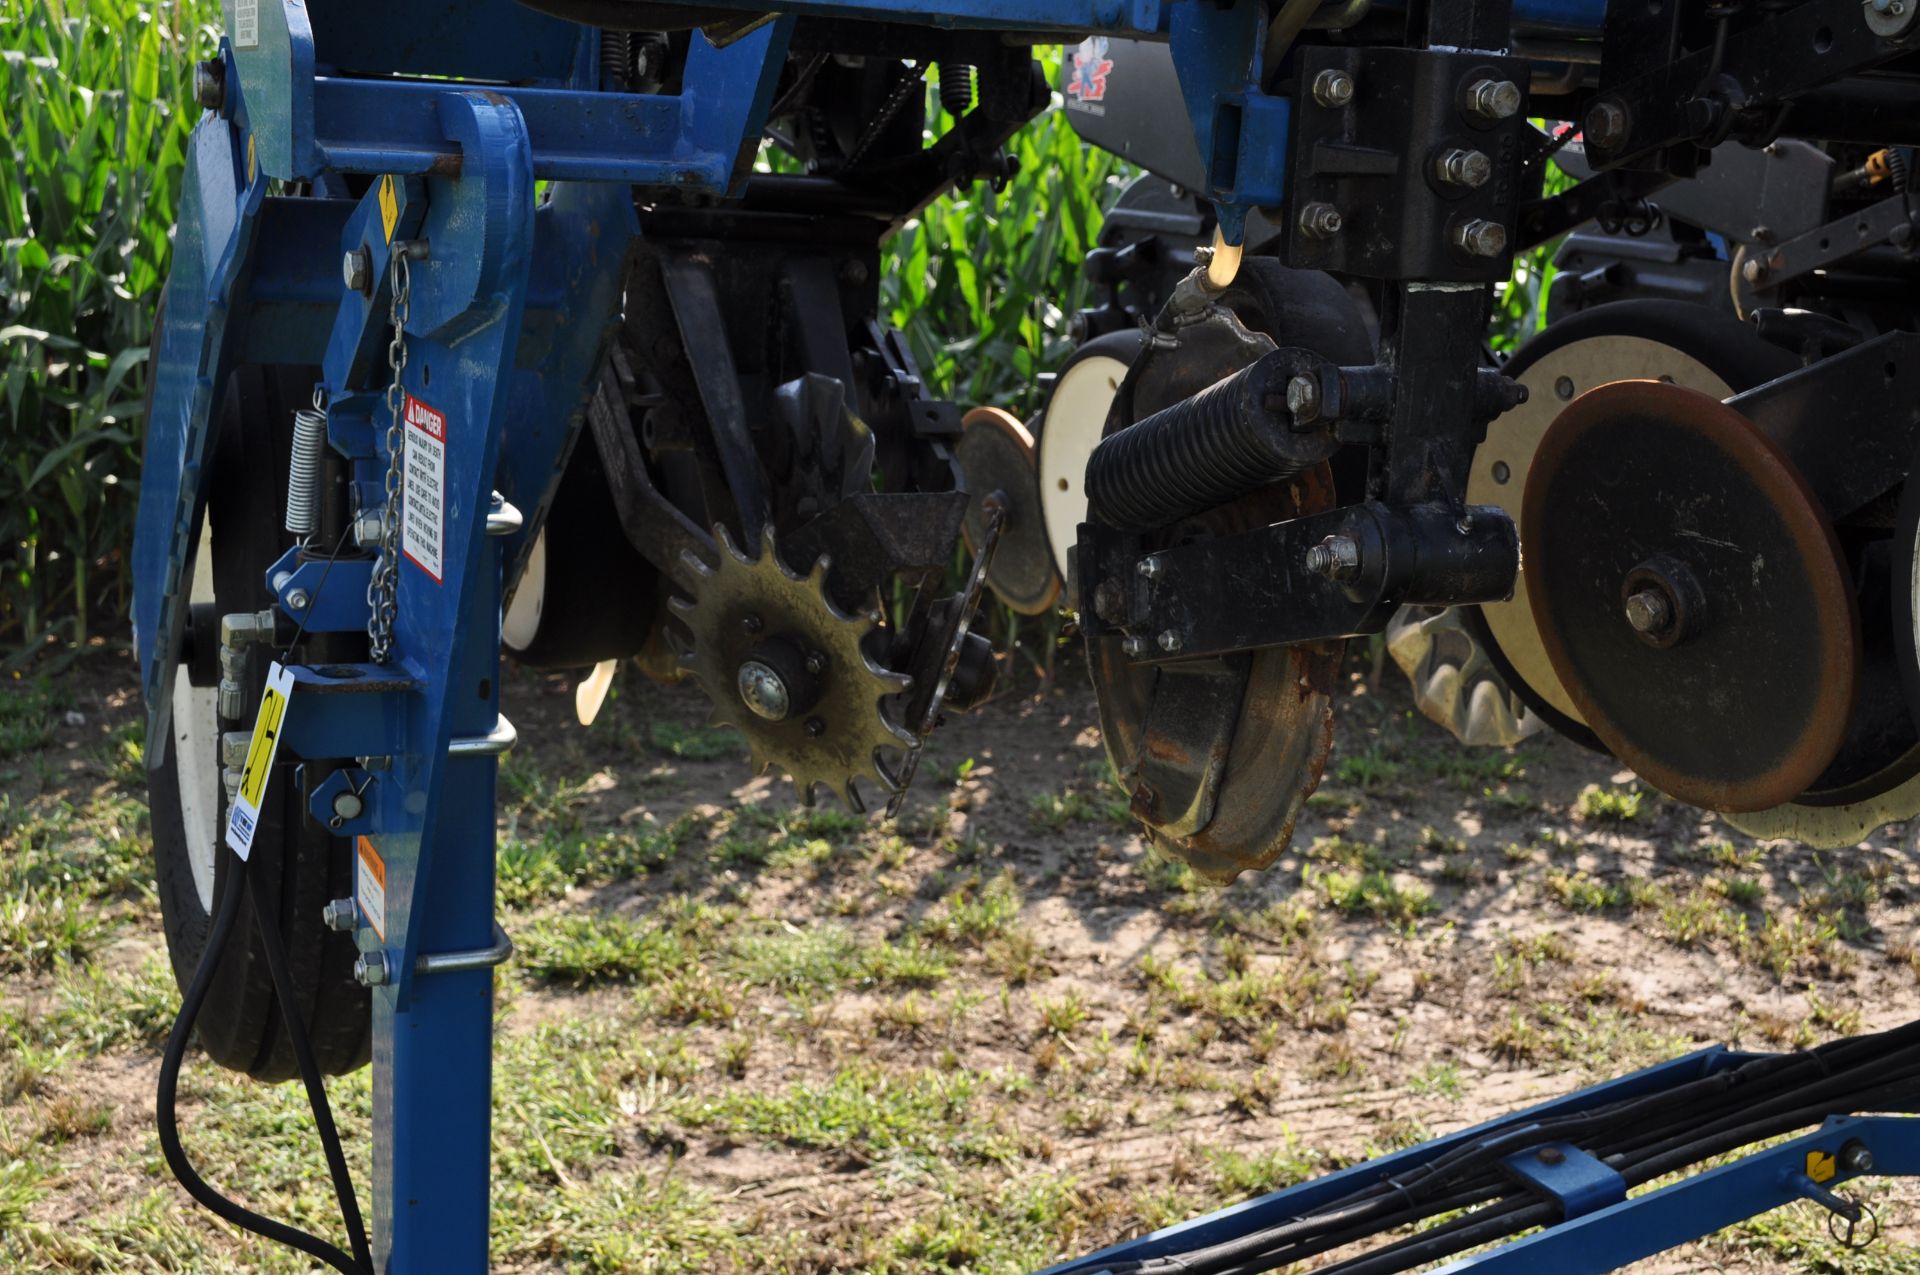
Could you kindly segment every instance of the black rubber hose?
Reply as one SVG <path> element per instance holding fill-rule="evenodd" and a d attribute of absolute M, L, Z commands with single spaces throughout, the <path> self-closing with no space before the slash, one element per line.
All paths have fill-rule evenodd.
<path fill-rule="evenodd" d="M 156 1124 L 164 1159 L 178 1181 L 197 1202 L 234 1225 L 282 1245 L 296 1249 L 346 1275 L 371 1275 L 371 1264 L 362 1265 L 334 1245 L 307 1232 L 263 1216 L 226 1197 L 204 1180 L 189 1161 L 180 1139 L 177 1112 L 178 1079 L 193 1028 L 209 992 L 217 967 L 233 928 L 248 871 L 246 861 L 240 860 L 229 874 L 226 891 L 199 962 L 167 1042 L 159 1078 L 156 1105 Z"/>
<path fill-rule="evenodd" d="M 306 1027 L 300 1018 L 283 938 L 277 927 L 268 923 L 270 900 L 265 896 L 262 878 L 254 875 L 249 878 L 254 898 L 254 911 L 275 990 L 315 1120 L 338 1204 L 360 1270 L 371 1275 L 374 1263 L 363 1220 L 319 1068 Z"/>

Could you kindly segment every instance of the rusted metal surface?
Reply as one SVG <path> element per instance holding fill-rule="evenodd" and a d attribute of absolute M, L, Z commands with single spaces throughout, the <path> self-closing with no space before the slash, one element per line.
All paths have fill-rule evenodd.
<path fill-rule="evenodd" d="M 1270 865 L 1289 845 L 1299 813 L 1322 776 L 1332 739 L 1332 695 L 1345 643 L 1330 641 L 1267 649 L 1229 659 L 1192 661 L 1192 668 L 1138 664 L 1127 657 L 1117 636 L 1089 640 L 1090 662 L 1108 754 L 1154 847 L 1219 883 Z M 1156 343 L 1144 352 L 1118 394 L 1108 432 L 1203 389 L 1274 347 L 1225 313 L 1181 331 L 1178 345 Z M 1168 529 L 1161 535 L 1166 545 L 1243 531 L 1334 506 L 1335 492 L 1329 468 L 1322 464 Z"/>
<path fill-rule="evenodd" d="M 1832 527 L 1803 478 L 1777 446 L 1738 413 L 1707 394 L 1655 381 L 1621 381 L 1576 398 L 1547 431 L 1535 455 L 1521 512 L 1535 622 L 1556 674 L 1581 713 L 1610 750 L 1656 787 L 1686 802 L 1721 811 L 1757 811 L 1791 801 L 1824 773 L 1846 739 L 1862 662 L 1858 609 L 1847 565 Z M 1625 597 L 1649 586 L 1670 589 L 1673 617 L 1686 632 L 1664 646 L 1628 622 Z"/>
<path fill-rule="evenodd" d="M 1023 615 L 1041 615 L 1055 607 L 1063 587 L 1047 540 L 1037 486 L 1035 441 L 1026 426 L 1010 413 L 998 407 L 984 406 L 971 409 L 962 417 L 963 433 L 955 455 L 965 473 L 970 498 L 961 531 L 971 552 L 978 554 L 986 525 L 983 503 L 997 491 L 1003 496 L 1004 526 L 986 576 L 986 583 L 1004 604 Z"/>

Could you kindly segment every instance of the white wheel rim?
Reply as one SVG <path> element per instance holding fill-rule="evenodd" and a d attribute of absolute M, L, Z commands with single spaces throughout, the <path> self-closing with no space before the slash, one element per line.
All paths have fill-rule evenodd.
<path fill-rule="evenodd" d="M 1038 446 L 1037 467 L 1044 527 L 1062 579 L 1069 579 L 1069 554 L 1077 540 L 1078 526 L 1085 521 L 1088 505 L 1083 484 L 1088 457 L 1101 438 L 1112 402 L 1128 370 L 1127 364 L 1109 355 L 1095 355 L 1072 365 L 1058 380 L 1047 406 Z"/>
<path fill-rule="evenodd" d="M 222 787 L 217 710 L 217 687 L 192 687 L 184 665 L 175 669 L 171 702 L 171 726 L 179 804 L 190 867 L 200 902 L 207 913 L 212 913 Z M 209 524 L 203 515 L 196 556 L 191 569 L 190 603 L 211 603 L 215 600 Z"/>

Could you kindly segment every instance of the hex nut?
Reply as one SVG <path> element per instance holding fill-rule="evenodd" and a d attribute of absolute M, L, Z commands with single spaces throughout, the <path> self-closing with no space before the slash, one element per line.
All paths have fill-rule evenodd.
<path fill-rule="evenodd" d="M 1507 235 L 1504 227 L 1498 223 L 1476 218 L 1458 224 L 1454 229 L 1452 237 L 1454 246 L 1470 256 L 1491 258 L 1500 256 L 1506 249 Z"/>
<path fill-rule="evenodd" d="M 1517 114 L 1522 104 L 1523 96 L 1520 88 L 1514 81 L 1482 79 L 1474 82 L 1468 86 L 1466 97 L 1467 111 L 1474 116 L 1491 121 L 1505 120 Z"/>
<path fill-rule="evenodd" d="M 1345 581 L 1353 579 L 1359 574 L 1360 564 L 1359 544 L 1352 537 L 1338 534 L 1327 537 L 1307 550 L 1304 562 L 1306 571 L 1333 581 Z"/>
<path fill-rule="evenodd" d="M 1162 650 L 1170 654 L 1179 651 L 1183 645 L 1183 640 L 1180 634 L 1173 630 L 1166 630 L 1158 635 L 1157 643 Z"/>
<path fill-rule="evenodd" d="M 1305 423 L 1317 419 L 1320 413 L 1321 393 L 1318 379 L 1309 374 L 1302 373 L 1289 378 L 1286 391 L 1286 403 L 1289 411 L 1297 423 Z"/>
<path fill-rule="evenodd" d="M 1301 210 L 1299 221 L 1300 230 L 1309 238 L 1323 239 L 1339 234 L 1344 224 L 1343 215 L 1333 205 L 1323 202 L 1311 202 Z"/>
<path fill-rule="evenodd" d="M 1444 184 L 1472 189 L 1484 185 L 1492 176 L 1492 161 L 1483 151 L 1453 148 L 1436 156 L 1433 162 L 1434 177 Z"/>
<path fill-rule="evenodd" d="M 357 957 L 353 969 L 353 976 L 356 982 L 365 987 L 381 986 L 389 981 L 389 973 L 385 954 L 381 950 L 364 953 Z"/>
<path fill-rule="evenodd" d="M 354 929 L 357 921 L 357 908 L 353 898 L 336 898 L 328 902 L 323 909 L 323 922 L 330 931 L 344 932 Z"/>
<path fill-rule="evenodd" d="M 1343 107 L 1352 100 L 1355 90 L 1354 80 L 1347 72 L 1334 68 L 1327 68 L 1319 72 L 1313 79 L 1311 88 L 1312 96 L 1320 105 L 1331 108 Z"/>

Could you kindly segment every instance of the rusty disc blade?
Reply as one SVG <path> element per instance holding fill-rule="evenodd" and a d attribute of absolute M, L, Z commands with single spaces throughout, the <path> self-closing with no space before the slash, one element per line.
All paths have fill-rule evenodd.
<path fill-rule="evenodd" d="M 967 477 L 969 504 L 962 521 L 962 532 L 970 550 L 977 553 L 986 525 L 983 504 L 996 491 L 1002 495 L 1006 520 L 986 576 L 986 584 L 1004 604 L 1022 615 L 1042 615 L 1056 604 L 1063 587 L 1046 534 L 1037 484 L 1035 441 L 1026 426 L 1003 408 L 984 406 L 971 409 L 962 417 L 963 434 L 954 451 Z"/>
<path fill-rule="evenodd" d="M 1684 801 L 1718 811 L 1757 811 L 1791 800 L 1822 776 L 1845 740 L 1862 661 L 1857 603 L 1833 528 L 1790 460 L 1740 414 L 1707 394 L 1655 381 L 1624 381 L 1602 386 L 1574 400 L 1545 433 L 1528 478 L 1521 527 L 1535 621 L 1555 671 L 1583 716 L 1609 749 L 1656 787 Z"/>

